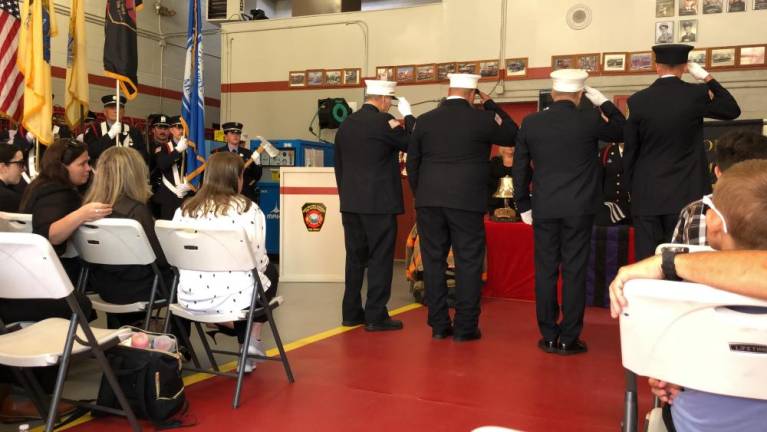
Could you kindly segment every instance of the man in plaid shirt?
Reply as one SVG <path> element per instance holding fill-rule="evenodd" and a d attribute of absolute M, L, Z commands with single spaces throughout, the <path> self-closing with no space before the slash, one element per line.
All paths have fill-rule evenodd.
<path fill-rule="evenodd" d="M 752 159 L 767 159 L 767 137 L 754 132 L 737 130 L 723 135 L 716 144 L 716 164 L 714 168 L 714 173 L 717 179 L 730 167 L 739 162 Z M 708 245 L 706 234 L 706 214 L 708 207 L 700 199 L 689 204 L 682 210 L 672 238 L 672 243 L 696 245 Z"/>

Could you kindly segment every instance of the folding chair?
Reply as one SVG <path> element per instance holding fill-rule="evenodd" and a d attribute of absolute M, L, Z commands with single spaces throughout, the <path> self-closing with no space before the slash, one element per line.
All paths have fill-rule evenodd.
<path fill-rule="evenodd" d="M 240 271 L 252 271 L 254 282 L 253 295 L 248 310 L 237 311 L 232 314 L 200 314 L 189 311 L 176 303 L 171 303 L 168 314 L 188 319 L 194 323 L 213 370 L 197 370 L 197 371 L 238 378 L 233 403 L 234 408 L 238 408 L 245 365 L 247 358 L 255 358 L 282 362 L 289 382 L 293 384 L 294 378 L 271 311 L 283 303 L 282 297 L 276 297 L 270 301 L 266 307 L 256 307 L 256 302 L 260 299 L 262 305 L 267 304 L 264 290 L 257 272 L 257 262 L 250 247 L 250 243 L 243 228 L 239 226 L 220 228 L 208 227 L 202 228 L 182 223 L 158 220 L 155 227 L 158 238 L 168 261 L 174 269 L 174 276 L 171 293 L 171 299 L 175 299 L 179 281 L 179 270 L 205 271 L 209 272 Z M 245 340 L 240 352 L 211 350 L 200 323 L 220 323 L 247 320 Z M 247 349 L 250 343 L 253 317 L 266 315 L 268 321 L 280 354 L 279 358 L 274 358 L 249 354 Z M 240 360 L 236 375 L 220 371 L 212 353 L 239 356 Z M 182 329 L 181 333 L 185 343 L 190 346 L 187 333 Z"/>
<path fill-rule="evenodd" d="M 0 364 L 9 366 L 17 372 L 20 368 L 41 367 L 60 364 L 55 387 L 49 404 L 45 404 L 46 398 L 37 382 L 28 370 L 25 375 L 17 373 L 26 389 L 43 415 L 47 409 L 46 432 L 53 431 L 56 414 L 71 356 L 90 353 L 94 355 L 117 398 L 123 410 L 117 410 L 90 404 L 79 404 L 89 408 L 127 417 L 133 431 L 141 431 L 140 426 L 104 354 L 104 349 L 114 345 L 122 338 L 127 338 L 131 330 L 111 330 L 91 328 L 74 295 L 74 289 L 57 256 L 49 242 L 41 236 L 28 233 L 0 233 L 0 298 L 17 299 L 65 299 L 72 311 L 71 319 L 51 318 L 36 323 L 15 332 L 7 333 L 4 323 L 0 322 Z"/>
<path fill-rule="evenodd" d="M 650 376 L 697 390 L 729 396 L 767 400 L 767 355 L 760 355 L 764 347 L 764 334 L 766 329 L 767 301 L 752 298 L 698 284 L 655 280 L 631 280 L 625 286 L 623 291 L 629 305 L 620 316 L 622 363 L 626 370 L 645 376 Z"/>
<path fill-rule="evenodd" d="M 638 428 L 637 378 L 635 373 L 627 369 L 625 371 L 626 389 L 624 399 L 624 416 L 622 424 L 622 432 L 636 432 Z M 697 252 L 708 252 L 714 250 L 708 246 L 693 245 L 670 243 L 664 243 L 657 246 L 655 250 L 656 255 L 660 254 L 664 248 L 674 247 L 679 248 L 687 248 L 690 253 Z M 660 406 L 660 400 L 655 396 L 653 404 L 656 407 Z"/>
<path fill-rule="evenodd" d="M 32 215 L 19 213 L 0 212 L 0 232 L 9 232 L 32 233 Z"/>

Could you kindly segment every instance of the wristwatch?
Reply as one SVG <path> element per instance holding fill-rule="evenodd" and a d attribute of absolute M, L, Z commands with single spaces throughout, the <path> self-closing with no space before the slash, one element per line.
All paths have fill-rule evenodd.
<path fill-rule="evenodd" d="M 682 280 L 677 274 L 674 260 L 677 255 L 690 252 L 688 247 L 664 247 L 661 252 L 662 259 L 661 268 L 665 280 L 678 281 Z"/>

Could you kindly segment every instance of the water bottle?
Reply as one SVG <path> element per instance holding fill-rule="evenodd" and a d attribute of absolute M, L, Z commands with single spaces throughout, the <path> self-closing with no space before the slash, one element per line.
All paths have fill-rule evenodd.
<path fill-rule="evenodd" d="M 159 335 L 154 338 L 152 342 L 152 349 L 168 352 L 172 352 L 175 348 L 175 343 L 173 339 L 166 335 Z"/>

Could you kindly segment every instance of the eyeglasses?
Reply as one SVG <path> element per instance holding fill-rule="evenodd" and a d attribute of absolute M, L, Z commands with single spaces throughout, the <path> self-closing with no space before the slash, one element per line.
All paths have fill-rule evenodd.
<path fill-rule="evenodd" d="M 708 207 L 716 213 L 722 221 L 724 234 L 727 234 L 728 232 L 726 221 L 723 215 L 715 206 L 712 199 L 712 195 L 705 195 L 702 199 L 702 203 Z"/>
<path fill-rule="evenodd" d="M 5 162 L 5 164 L 9 165 L 14 164 L 18 165 L 21 169 L 25 168 L 25 161 L 23 160 L 19 160 L 17 161 L 13 161 Z"/>

